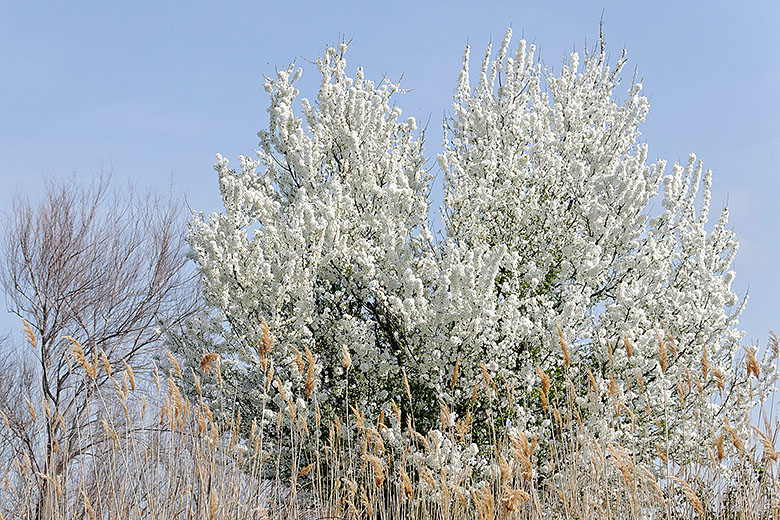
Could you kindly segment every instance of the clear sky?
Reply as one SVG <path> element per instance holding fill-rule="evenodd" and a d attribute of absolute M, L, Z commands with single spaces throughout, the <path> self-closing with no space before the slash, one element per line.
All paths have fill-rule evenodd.
<path fill-rule="evenodd" d="M 403 86 L 414 90 L 397 100 L 406 113 L 428 122 L 426 154 L 433 159 L 439 150 L 441 117 L 449 108 L 464 45 L 469 42 L 478 57 L 489 40 L 499 44 L 507 27 L 537 45 L 545 66 L 559 68 L 563 55 L 597 40 L 602 11 L 608 48 L 614 59 L 625 45 L 631 70 L 636 67 L 652 104 L 642 131 L 652 157 L 684 161 L 692 150 L 714 173 L 713 212 L 728 201 L 741 248 L 735 262 L 737 290 L 750 289 L 750 302 L 741 322 L 750 339 L 765 344 L 768 328 L 780 329 L 780 177 L 780 54 L 780 2 L 732 2 L 542 2 L 522 0 L 507 2 L 302 2 L 94 1 L 45 2 L 4 0 L 0 7 L 0 203 L 5 207 L 12 191 L 39 192 L 43 174 L 90 176 L 107 164 L 118 179 L 135 179 L 141 184 L 167 187 L 172 180 L 184 190 L 192 207 L 206 211 L 219 210 L 214 155 L 218 152 L 232 159 L 254 153 L 257 131 L 268 125 L 262 78 L 295 59 L 304 66 L 303 95 L 314 97 L 316 69 L 307 63 L 342 36 L 353 41 L 348 54 L 350 69 L 363 64 L 368 77 L 403 77 Z M 0 334 L 19 325 L 0 317 Z"/>

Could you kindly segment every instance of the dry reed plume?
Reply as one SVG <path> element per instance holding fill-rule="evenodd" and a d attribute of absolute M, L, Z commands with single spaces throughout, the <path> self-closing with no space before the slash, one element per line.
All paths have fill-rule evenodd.
<path fill-rule="evenodd" d="M 268 383 L 265 390 L 278 396 L 285 405 L 271 411 L 276 419 L 265 426 L 228 407 L 217 413 L 202 399 L 202 384 L 221 384 L 219 356 L 204 354 L 199 373 L 192 372 L 194 399 L 185 398 L 181 366 L 170 356 L 167 378 L 154 373 L 156 392 L 143 391 L 150 381 L 138 382 L 132 368 L 103 366 L 98 358 L 88 359 L 76 338 L 69 338 L 74 369 L 86 380 L 94 380 L 98 373 L 114 383 L 100 387 L 90 405 L 106 434 L 65 473 L 36 473 L 24 455 L 5 462 L 0 493 L 0 519 L 39 519 L 35 506 L 42 492 L 52 493 L 50 519 L 305 519 L 324 518 L 439 519 L 648 518 L 747 519 L 780 518 L 780 482 L 775 445 L 779 426 L 765 417 L 747 438 L 728 424 L 709 425 L 713 435 L 702 456 L 674 460 L 674 447 L 661 442 L 646 446 L 606 443 L 585 422 L 575 402 L 575 385 L 566 377 L 562 392 L 553 390 L 548 373 L 538 369 L 545 412 L 555 425 L 549 439 L 530 438 L 494 424 L 495 443 L 476 466 L 457 467 L 441 463 L 448 446 L 467 446 L 472 425 L 470 416 L 450 421 L 448 403 L 441 402 L 441 432 L 424 435 L 407 425 L 407 436 L 398 443 L 389 432 L 391 423 L 402 421 L 398 404 L 374 418 L 353 407 L 348 415 L 327 422 L 317 413 L 314 425 L 297 409 L 275 372 L 270 357 L 274 343 L 267 328 L 257 349 Z M 583 391 L 587 399 L 600 399 L 620 417 L 636 420 L 637 415 L 610 390 L 600 392 L 589 370 Z M 296 364 L 305 381 L 303 398 L 316 408 L 315 356 L 308 349 L 296 354 Z M 496 399 L 501 390 L 484 370 L 473 388 L 483 385 L 491 399 Z M 35 429 L 47 424 L 30 401 L 26 428 Z M 660 364 L 671 349 L 668 339 L 658 338 Z M 306 448 L 316 432 L 326 432 L 314 450 Z M 240 435 L 242 421 L 251 421 L 250 436 Z M 638 454 L 647 449 L 656 453 L 649 463 Z M 342 364 L 348 369 L 352 361 L 347 350 L 342 353 Z M 749 349 L 744 370 L 755 373 Z M 558 333 L 564 357 L 569 357 L 562 332 Z M 289 438 L 289 444 L 277 443 L 280 432 Z M 626 337 L 623 343 L 630 357 L 632 346 Z M 404 392 L 410 401 L 414 398 L 406 382 Z M 706 352 L 700 370 L 708 371 Z M 453 372 L 453 386 L 458 378 L 457 363 Z"/>

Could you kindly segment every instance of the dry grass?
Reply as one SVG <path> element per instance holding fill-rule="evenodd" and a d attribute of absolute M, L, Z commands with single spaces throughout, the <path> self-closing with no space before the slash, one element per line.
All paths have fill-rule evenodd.
<path fill-rule="evenodd" d="M 257 353 L 266 370 L 268 392 L 276 390 L 287 405 L 278 410 L 275 425 L 262 428 L 252 421 L 248 438 L 240 436 L 242 417 L 238 410 L 219 418 L 201 398 L 200 378 L 210 378 L 221 383 L 218 355 L 205 355 L 195 379 L 194 399 L 184 397 L 181 368 L 172 357 L 168 376 L 162 380 L 154 371 L 154 392 L 142 392 L 130 367 L 120 372 L 82 354 L 78 341 L 71 339 L 74 367 L 87 382 L 103 372 L 115 385 L 101 387 L 92 404 L 102 432 L 94 434 L 94 445 L 65 474 L 37 474 L 24 457 L 5 462 L 0 479 L 0 519 L 39 519 L 42 495 L 51 519 L 271 519 L 356 518 L 399 519 L 689 518 L 780 519 L 780 482 L 775 445 L 779 421 L 766 419 L 745 439 L 727 423 L 718 427 L 703 456 L 684 461 L 673 460 L 674 447 L 657 443 L 653 447 L 601 442 L 598 432 L 590 431 L 574 404 L 573 385 L 562 395 L 551 394 L 549 379 L 540 368 L 545 411 L 555 426 L 549 439 L 528 438 L 494 424 L 495 446 L 484 455 L 480 466 L 442 465 L 450 446 L 466 447 L 472 426 L 469 416 L 450 422 L 446 403 L 442 403 L 442 432 L 422 435 L 409 428 L 403 440 L 391 443 L 388 423 L 401 420 L 400 408 L 393 402 L 388 416 L 367 417 L 358 409 L 325 425 L 318 413 L 313 425 L 295 409 L 268 361 L 274 344 L 267 330 Z M 299 371 L 306 376 L 306 399 L 315 400 L 314 355 L 308 350 L 297 355 Z M 636 413 L 607 395 L 599 396 L 594 382 L 585 388 L 589 399 L 602 399 L 632 421 Z M 33 403 L 28 403 L 30 430 L 46 424 Z M 493 399 L 498 391 L 486 371 L 474 385 L 484 384 Z M 663 360 L 671 343 L 659 337 L 659 358 Z M 636 455 L 645 448 L 656 453 L 651 464 Z M 753 374 L 758 368 L 748 350 L 747 369 Z M 349 351 L 343 352 L 343 365 L 350 367 Z M 632 346 L 627 339 L 623 342 L 630 355 Z M 326 432 L 321 443 L 316 432 Z M 568 348 L 561 335 L 561 349 Z"/>

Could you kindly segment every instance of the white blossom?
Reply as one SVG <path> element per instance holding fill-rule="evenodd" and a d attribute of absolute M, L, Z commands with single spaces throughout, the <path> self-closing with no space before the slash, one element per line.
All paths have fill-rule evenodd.
<path fill-rule="evenodd" d="M 438 163 L 444 174 L 444 238 L 435 239 L 428 226 L 431 178 L 423 152 L 423 135 L 413 118 L 403 118 L 394 101 L 401 87 L 388 81 L 374 83 L 358 68 L 353 78 L 346 74 L 345 47 L 331 48 L 316 63 L 322 80 L 314 102 L 299 98 L 300 69 L 284 68 L 264 83 L 270 99 L 268 129 L 261 131 L 257 160 L 241 157 L 235 170 L 218 154 L 216 166 L 224 211 L 207 217 L 196 213 L 189 236 L 209 304 L 220 310 L 229 330 L 224 355 L 238 360 L 232 376 L 246 379 L 248 388 L 264 384 L 254 351 L 266 320 L 275 340 L 273 359 L 281 380 L 298 382 L 283 391 L 301 396 L 306 378 L 298 374 L 292 348 L 316 355 L 317 399 L 323 410 L 344 410 L 344 396 L 366 413 L 375 415 L 391 400 L 407 404 L 401 369 L 408 375 L 419 427 L 436 427 L 439 397 L 446 397 L 456 409 L 471 401 L 471 387 L 485 365 L 489 377 L 520 390 L 509 411 L 514 426 L 541 435 L 551 425 L 534 393 L 540 384 L 537 366 L 560 384 L 564 360 L 557 327 L 570 348 L 573 377 L 586 382 L 584 367 L 590 367 L 601 395 L 608 393 L 610 374 L 617 380 L 616 391 L 635 409 L 670 418 L 670 434 L 689 446 L 699 442 L 701 414 L 743 426 L 752 401 L 735 390 L 741 382 L 734 355 L 743 336 L 736 321 L 745 302 L 732 289 L 736 242 L 725 207 L 714 224 L 708 228 L 712 175 L 692 153 L 687 163 L 667 168 L 664 160 L 651 161 L 638 131 L 650 108 L 640 83 L 632 83 L 616 102 L 624 56 L 610 67 L 602 46 L 581 56 L 574 52 L 557 73 L 541 69 L 532 46 L 523 41 L 511 53 L 509 30 L 495 58 L 489 47 L 473 81 L 466 48 Z M 700 397 L 680 400 L 674 384 L 690 370 L 700 371 L 705 348 L 710 364 Z M 475 457 L 476 444 L 460 454 L 440 432 L 431 441 L 460 467 L 460 457 Z M 591 409 L 590 420 L 605 432 L 621 429 L 615 418 L 602 416 L 600 409 Z M 352 354 L 349 371 L 341 369 L 342 345 Z M 459 359 L 460 384 L 450 393 L 453 368 Z M 404 435 L 401 424 L 386 439 L 393 444 Z M 299 399 L 298 412 L 313 414 L 313 407 Z M 508 399 L 484 407 L 509 410 Z M 664 368 L 659 358 L 659 347 L 668 349 Z M 644 381 L 645 392 L 636 391 L 638 376 Z M 592 401 L 578 397 L 578 406 L 589 407 Z"/>

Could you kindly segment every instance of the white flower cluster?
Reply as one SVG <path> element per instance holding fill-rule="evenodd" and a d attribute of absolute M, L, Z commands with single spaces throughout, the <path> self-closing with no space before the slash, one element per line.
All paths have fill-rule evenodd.
<path fill-rule="evenodd" d="M 580 59 L 575 52 L 557 75 L 543 70 L 524 40 L 511 55 L 509 31 L 496 56 L 488 48 L 474 86 L 466 50 L 438 164 L 445 173 L 444 238 L 434 239 L 428 227 L 431 181 L 423 154 L 422 131 L 393 104 L 398 84 L 368 82 L 359 68 L 352 79 L 346 74 L 345 45 L 329 50 L 316 62 L 322 79 L 316 101 L 297 100 L 300 69 L 282 69 L 264 85 L 270 97 L 268 131 L 261 131 L 257 161 L 241 157 L 236 171 L 220 155 L 216 164 L 224 211 L 207 217 L 196 214 L 189 237 L 203 280 L 207 302 L 221 311 L 232 339 L 222 357 L 233 360 L 236 397 L 247 402 L 266 384 L 255 353 L 266 320 L 276 340 L 273 356 L 277 378 L 295 383 L 284 391 L 302 395 L 307 376 L 295 356 L 309 348 L 316 358 L 314 398 L 323 411 L 345 410 L 345 400 L 374 417 L 393 399 L 423 428 L 437 425 L 440 398 L 462 413 L 473 400 L 472 386 L 479 377 L 495 389 L 493 412 L 509 414 L 517 428 L 543 436 L 544 421 L 539 396 L 542 374 L 551 374 L 553 391 L 566 373 L 586 385 L 590 377 L 600 394 L 615 396 L 633 410 L 646 410 L 645 434 L 664 428 L 692 447 L 702 418 L 723 417 L 740 429 L 752 402 L 734 360 L 743 334 L 736 327 L 742 304 L 732 289 L 731 262 L 738 247 L 724 211 L 708 232 L 711 176 L 694 157 L 666 173 L 665 162 L 648 163 L 648 146 L 638 143 L 639 127 L 649 109 L 640 84 L 632 83 L 622 104 L 614 100 L 623 58 L 611 69 L 602 47 Z M 617 432 L 621 421 L 603 419 L 593 399 L 578 401 L 594 424 L 604 420 Z M 345 349 L 352 356 L 348 371 L 341 366 Z M 660 202 L 661 212 L 652 213 L 653 202 Z"/>

